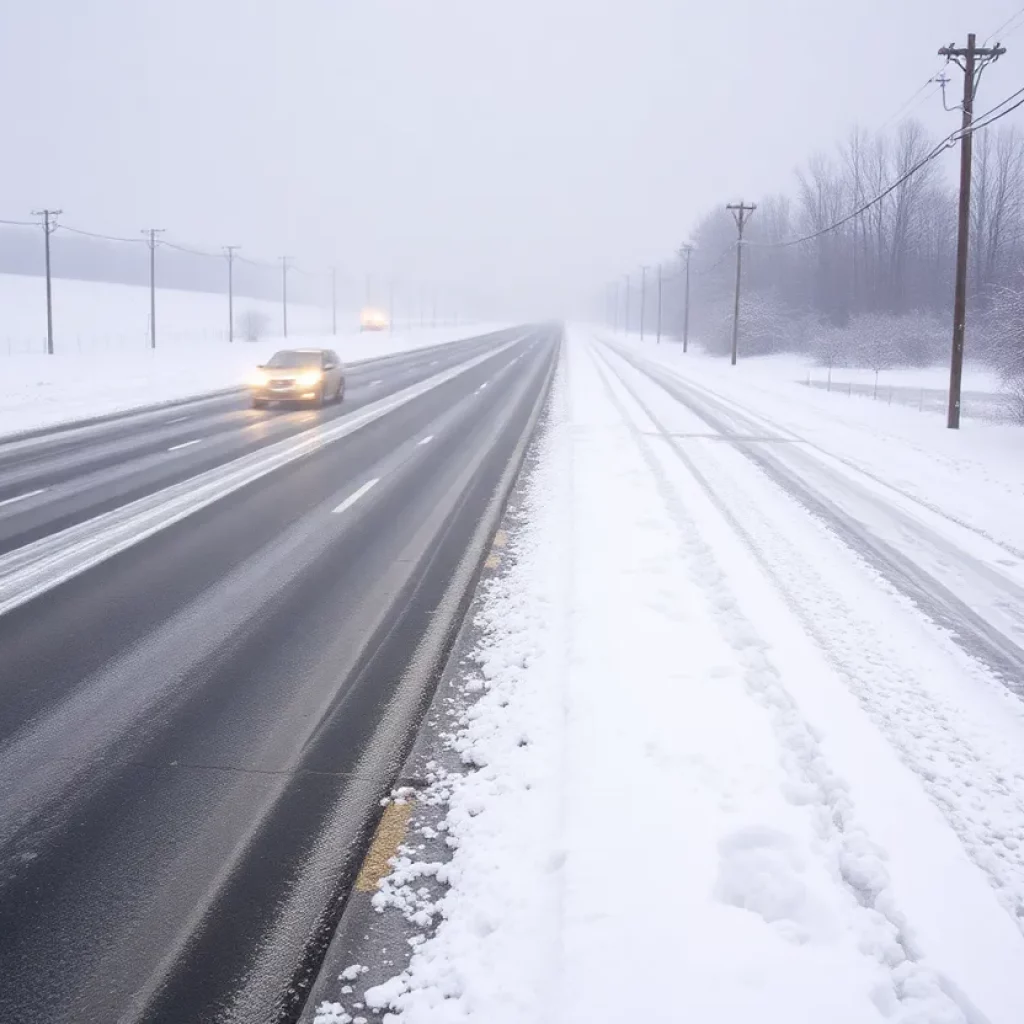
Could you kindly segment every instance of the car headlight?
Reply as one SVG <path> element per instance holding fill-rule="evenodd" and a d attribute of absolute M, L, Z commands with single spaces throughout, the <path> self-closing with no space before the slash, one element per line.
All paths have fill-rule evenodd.
<path fill-rule="evenodd" d="M 322 371 L 310 371 L 297 376 L 296 383 L 299 387 L 312 387 L 320 383 L 322 376 Z"/>
<path fill-rule="evenodd" d="M 262 371 L 256 371 L 250 375 L 248 383 L 249 382 L 250 386 L 261 387 L 266 385 L 269 380 L 269 375 Z"/>

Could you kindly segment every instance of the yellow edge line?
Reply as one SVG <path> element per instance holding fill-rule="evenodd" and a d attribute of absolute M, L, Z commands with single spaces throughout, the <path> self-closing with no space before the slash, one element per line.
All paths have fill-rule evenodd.
<path fill-rule="evenodd" d="M 397 803 L 393 802 L 388 804 L 380 820 L 369 851 L 364 861 L 355 885 L 356 892 L 371 893 L 377 890 L 380 882 L 390 871 L 389 861 L 397 855 L 399 848 L 404 841 L 413 808 L 412 802 Z"/>

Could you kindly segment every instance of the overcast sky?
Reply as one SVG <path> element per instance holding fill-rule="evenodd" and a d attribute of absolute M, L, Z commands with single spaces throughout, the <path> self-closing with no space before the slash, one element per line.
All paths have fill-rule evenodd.
<path fill-rule="evenodd" d="M 449 292 L 493 297 L 495 315 L 567 313 L 604 281 L 672 252 L 709 205 L 789 187 L 794 169 L 815 150 L 832 146 L 854 125 L 881 126 L 942 63 L 935 50 L 976 30 L 981 40 L 1022 7 L 1017 0 L 420 0 L 8 0 L 0 18 L 0 111 L 4 132 L 0 217 L 19 219 L 38 205 L 61 206 L 67 223 L 117 234 L 164 226 L 179 240 L 211 246 L 238 242 L 253 256 L 288 254 L 314 272 L 335 263 L 354 279 L 394 277 Z M 1024 83 L 1024 30 L 1007 38 L 1008 53 L 982 82 L 981 111 Z M 936 96 L 914 111 L 939 135 L 956 125 Z"/>

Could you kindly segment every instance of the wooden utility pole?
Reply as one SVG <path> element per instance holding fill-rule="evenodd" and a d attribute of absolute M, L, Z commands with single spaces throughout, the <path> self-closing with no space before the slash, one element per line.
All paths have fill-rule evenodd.
<path fill-rule="evenodd" d="M 227 245 L 223 247 L 226 254 L 228 269 L 228 308 L 229 330 L 229 343 L 233 343 L 234 339 L 233 293 L 233 264 L 235 256 L 235 252 L 241 247 L 237 245 Z"/>
<path fill-rule="evenodd" d="M 283 322 L 283 337 L 287 340 L 288 334 L 288 303 L 287 280 L 290 256 L 285 255 L 279 258 L 282 266 L 282 300 Z"/>
<path fill-rule="evenodd" d="M 736 275 L 731 358 L 731 365 L 735 366 L 737 362 L 739 316 L 743 238 L 745 225 L 749 218 L 756 209 L 756 204 L 745 204 L 742 200 L 737 204 L 727 204 L 726 208 L 732 212 L 738 229 Z"/>
<path fill-rule="evenodd" d="M 43 217 L 45 262 L 47 322 L 47 354 L 54 355 L 53 332 L 52 299 L 51 255 L 50 248 L 50 237 L 57 227 L 56 218 L 63 210 L 45 209 L 33 212 L 34 216 Z"/>
<path fill-rule="evenodd" d="M 646 296 L 646 276 L 648 268 L 645 264 L 641 269 L 640 326 L 640 337 L 641 343 L 644 339 L 645 318 Z"/>
<path fill-rule="evenodd" d="M 143 235 L 147 237 L 150 254 L 150 335 L 151 349 L 156 349 L 155 290 L 155 254 L 157 243 L 157 235 L 164 233 L 164 229 L 149 228 L 142 231 Z"/>
<path fill-rule="evenodd" d="M 691 244 L 687 243 L 680 246 L 680 256 L 684 259 L 685 273 L 684 313 L 683 326 L 683 352 L 686 353 L 688 348 L 689 307 L 690 303 L 690 260 L 695 247 Z"/>
<path fill-rule="evenodd" d="M 660 345 L 662 330 L 662 305 L 663 283 L 663 270 L 660 262 L 657 268 L 657 314 L 656 337 L 656 342 Z"/>
<path fill-rule="evenodd" d="M 337 278 L 336 267 L 331 267 L 331 285 L 332 307 L 332 336 L 337 336 Z"/>
<path fill-rule="evenodd" d="M 628 338 L 630 323 L 630 291 L 631 287 L 630 274 L 624 275 L 625 288 L 624 311 L 624 333 Z"/>
<path fill-rule="evenodd" d="M 940 49 L 939 54 L 958 65 L 964 71 L 964 86 L 962 106 L 961 159 L 953 334 L 951 360 L 947 427 L 958 430 L 960 423 L 962 374 L 964 345 L 969 246 L 970 199 L 972 159 L 972 132 L 973 104 L 981 72 L 985 65 L 995 60 L 1005 52 L 1005 48 L 998 45 L 990 48 L 976 47 L 976 34 L 970 33 L 966 47 L 958 48 L 951 45 Z"/>

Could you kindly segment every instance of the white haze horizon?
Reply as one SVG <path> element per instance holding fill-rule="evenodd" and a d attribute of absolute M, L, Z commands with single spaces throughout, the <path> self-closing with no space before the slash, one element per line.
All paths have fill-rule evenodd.
<path fill-rule="evenodd" d="M 151 0 L 44 1 L 7 10 L 0 45 L 0 102 L 7 131 L 0 218 L 22 219 L 39 206 L 60 207 L 68 224 L 132 238 L 144 227 L 161 226 L 175 239 L 216 250 L 229 243 L 262 260 L 287 254 L 321 281 L 335 265 L 349 294 L 366 291 L 380 305 L 392 284 L 406 302 L 431 301 L 494 319 L 569 317 L 592 311 L 601 287 L 638 266 L 669 257 L 710 207 L 794 188 L 794 171 L 816 151 L 831 150 L 855 126 L 878 129 L 942 66 L 939 46 L 994 32 L 1019 6 L 1011 0 L 870 0 L 843 7 L 800 0 L 697 2 L 693 0 L 523 0 L 517 4 L 440 0 L 430 3 L 246 0 L 156 2 Z M 985 110 L 1016 88 L 1024 34 L 1007 40 L 1008 55 L 985 73 L 977 106 Z M 910 111 L 937 137 L 957 126 L 935 95 Z M 951 103 L 958 97 L 959 72 L 952 70 Z"/>

